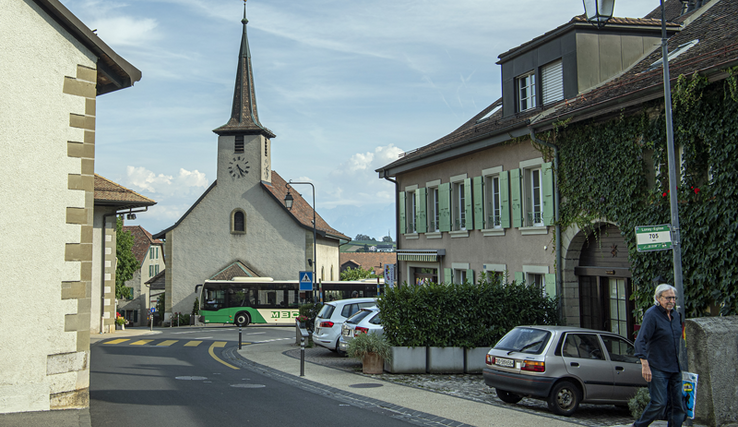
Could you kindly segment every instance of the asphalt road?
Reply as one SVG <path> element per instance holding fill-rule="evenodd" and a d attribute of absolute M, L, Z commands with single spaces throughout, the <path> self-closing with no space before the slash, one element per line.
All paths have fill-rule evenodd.
<path fill-rule="evenodd" d="M 167 332 L 153 336 L 134 337 L 126 340 L 106 340 L 92 346 L 90 390 L 90 414 L 93 427 L 130 425 L 153 426 L 179 426 L 254 425 L 275 426 L 279 425 L 330 426 L 363 425 L 404 426 L 412 424 L 392 417 L 392 413 L 361 408 L 299 389 L 251 371 L 241 369 L 229 364 L 222 355 L 223 350 L 237 347 L 238 333 L 237 327 Z M 294 339 L 289 333 L 279 329 L 261 328 L 254 332 L 244 330 L 243 339 L 246 343 L 269 340 Z"/>

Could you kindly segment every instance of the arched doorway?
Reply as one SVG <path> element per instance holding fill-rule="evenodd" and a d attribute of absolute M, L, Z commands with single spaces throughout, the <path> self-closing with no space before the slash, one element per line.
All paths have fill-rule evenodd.
<path fill-rule="evenodd" d="M 595 233 L 586 236 L 581 249 L 578 266 L 573 269 L 578 280 L 579 294 L 579 314 L 581 327 L 614 332 L 628 338 L 633 338 L 633 304 L 630 299 L 632 288 L 628 249 L 618 227 L 611 224 L 601 224 Z"/>

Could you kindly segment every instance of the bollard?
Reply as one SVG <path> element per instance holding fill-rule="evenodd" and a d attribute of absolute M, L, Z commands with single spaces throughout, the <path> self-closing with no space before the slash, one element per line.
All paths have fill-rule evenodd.
<path fill-rule="evenodd" d="M 300 348 L 301 346 L 300 369 L 300 377 L 304 376 L 304 372 L 305 352 L 305 340 L 304 335 L 302 338 L 301 336 L 301 341 Z"/>
<path fill-rule="evenodd" d="M 241 350 L 242 348 L 242 328 L 239 327 L 238 342 L 238 349 Z"/>

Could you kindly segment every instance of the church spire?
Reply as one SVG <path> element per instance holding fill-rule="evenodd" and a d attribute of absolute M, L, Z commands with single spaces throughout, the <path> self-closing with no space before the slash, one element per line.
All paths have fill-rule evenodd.
<path fill-rule="evenodd" d="M 217 135 L 235 134 L 260 134 L 268 138 L 275 138 L 274 134 L 259 122 L 250 50 L 247 35 L 246 0 L 244 0 L 244 16 L 242 21 L 243 27 L 243 31 L 239 55 L 232 108 L 231 116 L 228 122 L 224 125 L 214 130 Z"/>

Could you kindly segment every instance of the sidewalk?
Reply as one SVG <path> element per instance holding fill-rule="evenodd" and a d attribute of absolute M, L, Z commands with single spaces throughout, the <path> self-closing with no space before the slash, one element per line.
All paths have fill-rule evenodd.
<path fill-rule="evenodd" d="M 483 426 L 528 427 L 532 426 L 563 427 L 577 424 L 531 414 L 510 408 L 504 408 L 433 392 L 379 380 L 363 375 L 306 362 L 304 377 L 300 377 L 300 361 L 283 353 L 295 348 L 292 339 L 244 346 L 238 353 L 242 357 L 257 364 L 295 377 L 301 381 L 339 390 L 341 394 L 366 398 L 370 402 L 375 401 L 384 408 L 389 407 L 397 411 L 405 408 L 407 413 L 419 412 L 443 419 L 438 425 L 460 425 Z"/>

